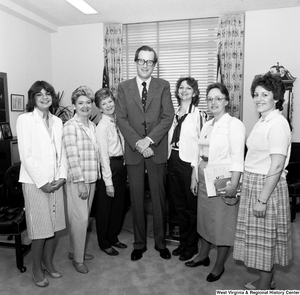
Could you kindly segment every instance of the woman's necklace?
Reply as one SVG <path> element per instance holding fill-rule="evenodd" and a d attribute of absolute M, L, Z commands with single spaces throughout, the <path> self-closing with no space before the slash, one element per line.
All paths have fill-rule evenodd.
<path fill-rule="evenodd" d="M 208 135 L 209 135 L 213 128 L 210 128 L 210 129 L 206 135 L 204 137 L 206 140 Z"/>
<path fill-rule="evenodd" d="M 214 121 L 211 126 L 210 124 L 210 127 L 208 131 L 205 135 L 204 137 L 206 140 L 208 136 L 213 129 L 214 123 Z"/>

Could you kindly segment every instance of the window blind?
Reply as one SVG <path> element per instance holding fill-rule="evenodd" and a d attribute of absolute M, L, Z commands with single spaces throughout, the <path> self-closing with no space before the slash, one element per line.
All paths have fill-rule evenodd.
<path fill-rule="evenodd" d="M 207 110 L 205 99 L 205 93 L 206 87 L 217 79 L 217 34 L 219 22 L 219 18 L 207 18 L 205 19 L 199 19 L 171 21 L 130 24 L 123 25 L 123 80 L 129 79 L 136 76 L 136 66 L 134 62 L 134 55 L 136 50 L 143 45 L 148 45 L 154 48 L 158 55 L 158 63 L 153 73 L 154 76 L 165 79 L 170 82 L 173 103 L 175 107 L 179 106 L 174 94 L 176 81 L 181 77 L 188 76 L 194 77 L 198 82 L 200 93 L 200 99 L 199 108 L 203 110 Z"/>

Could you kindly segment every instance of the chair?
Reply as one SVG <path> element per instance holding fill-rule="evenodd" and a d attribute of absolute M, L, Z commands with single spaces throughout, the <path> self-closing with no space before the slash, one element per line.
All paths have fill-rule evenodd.
<path fill-rule="evenodd" d="M 288 172 L 287 177 L 287 181 L 289 193 L 289 197 L 292 198 L 291 203 L 291 221 L 292 221 L 296 218 L 297 202 L 297 198 L 300 197 L 300 172 L 299 174 L 300 166 L 300 161 L 296 161 L 294 162 L 289 162 L 289 164 L 287 167 Z"/>
<path fill-rule="evenodd" d="M 18 182 L 20 169 L 20 164 L 15 164 L 8 169 L 5 174 L 3 183 L 0 188 L 0 235 L 8 236 L 8 240 L 15 238 L 15 243 L 4 242 L 0 242 L 0 246 L 10 247 L 14 247 L 16 252 L 16 261 L 17 267 L 22 273 L 26 271 L 23 261 L 23 257 L 30 251 L 31 245 L 23 245 L 21 241 L 21 235 L 26 229 L 26 224 L 24 206 L 24 201 L 21 184 Z"/>

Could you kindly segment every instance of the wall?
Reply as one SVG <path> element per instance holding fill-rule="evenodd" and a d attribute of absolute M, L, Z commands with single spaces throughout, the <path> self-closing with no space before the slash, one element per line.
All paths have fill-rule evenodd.
<path fill-rule="evenodd" d="M 7 77 L 9 102 L 9 110 L 11 110 L 10 101 L 10 94 L 21 94 L 25 96 L 25 104 L 27 101 L 27 92 L 31 85 L 37 80 L 45 80 L 52 83 L 52 66 L 51 62 L 52 58 L 51 51 L 51 34 L 17 18 L 7 13 L 0 10 L 0 72 L 4 72 L 7 73 Z M 18 116 L 21 112 L 10 112 L 10 123 L 13 135 L 16 136 L 16 121 Z"/>
<path fill-rule="evenodd" d="M 63 105 L 71 105 L 71 94 L 76 88 L 82 85 L 88 86 L 94 91 L 98 90 L 102 86 L 103 62 L 103 24 L 84 25 L 80 26 L 60 27 L 58 33 L 52 33 L 52 57 L 53 80 L 56 91 L 64 91 L 65 93 L 63 101 Z"/>
<path fill-rule="evenodd" d="M 300 142 L 300 60 L 299 56 L 300 50 L 300 25 L 299 21 L 300 11 L 300 7 L 280 9 L 247 12 L 245 19 L 245 61 L 244 66 L 243 119 L 248 135 L 259 116 L 254 107 L 252 98 L 250 92 L 251 83 L 255 75 L 267 72 L 272 66 L 278 63 L 288 69 L 293 76 L 298 78 L 294 83 L 294 103 L 293 122 L 294 130 L 292 136 L 292 142 Z"/>
<path fill-rule="evenodd" d="M 79 86 L 85 84 L 95 91 L 101 87 L 103 64 L 103 24 L 63 27 L 59 28 L 58 33 L 50 33 L 38 28 L 4 12 L 0 11 L 0 71 L 8 73 L 8 88 L 9 96 L 13 93 L 27 95 L 27 91 L 33 82 L 39 79 L 47 80 L 54 85 L 57 91 L 65 90 L 64 105 L 69 105 L 72 91 Z M 258 116 L 253 105 L 249 90 L 254 75 L 268 71 L 270 67 L 278 62 L 289 70 L 293 76 L 298 77 L 294 84 L 295 101 L 294 106 L 294 130 L 292 138 L 294 142 L 300 142 L 300 116 L 295 115 L 300 113 L 300 58 L 298 58 L 300 50 L 300 24 L 298 20 L 300 13 L 300 7 L 247 12 L 245 19 L 245 67 L 243 118 L 248 134 L 257 120 Z M 10 112 L 10 121 L 13 134 L 15 135 L 15 123 L 19 112 Z"/>

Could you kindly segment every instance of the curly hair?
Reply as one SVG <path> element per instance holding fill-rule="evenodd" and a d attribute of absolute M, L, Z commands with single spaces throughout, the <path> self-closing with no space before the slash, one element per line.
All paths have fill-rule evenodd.
<path fill-rule="evenodd" d="M 94 93 L 89 87 L 85 86 L 81 86 L 74 90 L 73 94 L 72 92 L 71 100 L 72 104 L 75 104 L 77 100 L 80 96 L 85 96 L 91 100 L 93 103 L 94 99 Z"/>
<path fill-rule="evenodd" d="M 107 88 L 102 88 L 98 90 L 95 94 L 95 103 L 98 108 L 100 108 L 100 104 L 103 99 L 104 101 L 104 99 L 109 97 L 113 99 L 114 102 L 115 100 L 115 98 L 112 92 Z"/>
<path fill-rule="evenodd" d="M 225 85 L 221 83 L 217 82 L 216 82 L 209 85 L 208 86 L 206 90 L 206 97 L 210 91 L 211 90 L 216 88 L 219 89 L 222 94 L 225 95 L 225 100 L 229 102 L 228 103 L 225 108 L 225 109 L 227 112 L 230 108 L 230 103 L 229 92 Z"/>
<path fill-rule="evenodd" d="M 49 109 L 49 110 L 52 114 L 54 108 L 55 110 L 59 105 L 59 101 L 56 94 L 53 86 L 47 82 L 45 81 L 36 81 L 30 88 L 28 91 L 28 102 L 26 105 L 26 110 L 27 112 L 31 112 L 33 111 L 35 106 L 36 106 L 35 96 L 36 94 L 41 92 L 42 89 L 46 90 L 45 91 L 50 93 L 52 98 L 52 104 Z"/>
<path fill-rule="evenodd" d="M 256 89 L 256 87 L 260 86 L 268 91 L 272 92 L 274 101 L 277 101 L 275 105 L 278 110 L 282 111 L 283 109 L 283 104 L 285 100 L 284 101 L 285 86 L 282 80 L 279 75 L 268 72 L 269 73 L 267 73 L 263 75 L 256 75 L 254 78 L 250 89 L 252 98 L 254 98 L 254 94 Z"/>
<path fill-rule="evenodd" d="M 177 99 L 179 106 L 180 104 L 179 89 L 183 81 L 186 81 L 189 86 L 192 87 L 193 90 L 195 95 L 192 98 L 192 104 L 195 106 L 197 106 L 199 102 L 199 99 L 200 93 L 198 85 L 198 81 L 191 77 L 182 77 L 178 79 L 176 83 L 175 96 Z"/>

